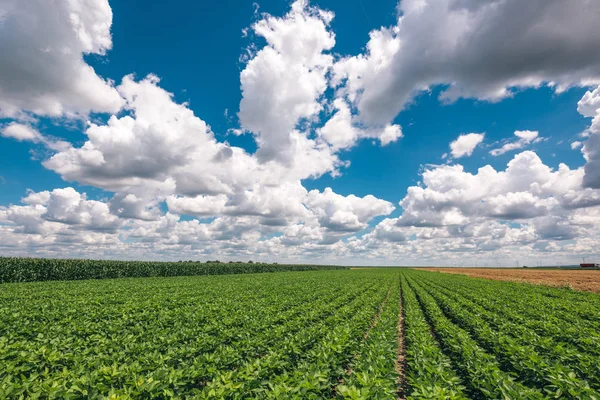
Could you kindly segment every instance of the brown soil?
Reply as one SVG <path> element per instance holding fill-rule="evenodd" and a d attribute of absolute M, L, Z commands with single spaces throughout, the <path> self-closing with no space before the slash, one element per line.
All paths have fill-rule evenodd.
<path fill-rule="evenodd" d="M 473 277 L 520 282 L 526 282 L 530 283 L 561 287 L 569 286 L 573 289 L 592 292 L 600 293 L 600 270 L 553 270 L 531 269 L 494 269 L 472 268 L 417 268 L 422 270 L 437 271 L 445 273 L 461 274 Z"/>

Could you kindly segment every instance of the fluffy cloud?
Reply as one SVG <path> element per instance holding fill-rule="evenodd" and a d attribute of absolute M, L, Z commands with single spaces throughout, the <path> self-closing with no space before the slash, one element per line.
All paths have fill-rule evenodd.
<path fill-rule="evenodd" d="M 112 20 L 112 11 L 107 0 L 92 0 L 51 2 L 40 0 L 24 2 L 17 0 L 5 0 L 0 5 L 0 52 L 2 56 L 0 63 L 0 117 L 18 117 L 24 112 L 53 116 L 80 114 L 86 114 L 90 111 L 103 112 L 116 112 L 121 108 L 122 100 L 110 82 L 98 76 L 92 67 L 84 61 L 83 56 L 89 54 L 104 55 L 112 46 L 110 31 Z"/>
<path fill-rule="evenodd" d="M 480 219 L 509 220 L 529 219 L 552 214 L 556 215 L 561 213 L 561 209 L 574 208 L 592 205 L 598 196 L 597 192 L 583 190 L 583 169 L 572 170 L 562 163 L 556 171 L 545 165 L 535 153 L 527 151 L 517 155 L 509 162 L 505 171 L 497 171 L 488 165 L 480 168 L 476 174 L 466 173 L 461 165 L 442 166 L 426 170 L 423 174 L 424 187 L 416 186 L 410 187 L 406 196 L 400 203 L 404 211 L 398 221 L 399 225 L 412 226 L 438 226 L 461 225 Z"/>
<path fill-rule="evenodd" d="M 172 197 L 166 200 L 170 211 L 162 215 L 139 205 L 146 204 L 133 196 L 117 195 L 108 202 L 92 200 L 72 188 L 56 189 L 52 191 L 31 192 L 21 200 L 23 204 L 0 208 L 0 235 L 8 238 L 6 243 L 22 244 L 26 240 L 32 245 L 46 249 L 74 246 L 83 243 L 87 246 L 108 246 L 113 249 L 141 249 L 153 245 L 152 255 L 156 256 L 163 249 L 185 249 L 205 253 L 220 252 L 233 254 L 267 252 L 271 254 L 284 251 L 294 253 L 302 251 L 288 247 L 332 246 L 343 238 L 365 227 L 374 216 L 389 214 L 394 208 L 390 203 L 368 196 L 362 197 L 337 195 L 330 190 L 307 192 L 300 184 L 274 188 L 256 187 L 256 193 L 249 191 L 241 198 L 228 198 L 222 195 L 190 198 Z M 212 216 L 209 220 L 183 220 L 175 212 L 197 215 L 201 217 Z"/>
<path fill-rule="evenodd" d="M 34 246 L 44 246 L 80 243 L 95 246 L 99 246 L 107 243 L 118 244 L 117 231 L 123 224 L 123 220 L 110 213 L 108 205 L 104 202 L 87 199 L 85 194 L 81 194 L 72 188 L 68 187 L 63 189 L 55 189 L 51 191 L 31 192 L 21 201 L 26 205 L 12 205 L 0 210 L 0 236 L 4 235 L 18 248 L 25 243 Z"/>
<path fill-rule="evenodd" d="M 348 240 L 348 250 L 357 255 L 369 254 L 372 259 L 389 258 L 392 254 L 417 259 L 426 264 L 431 260 L 448 259 L 453 266 L 461 262 L 461 257 L 469 257 L 473 265 L 496 258 L 494 265 L 514 265 L 516 259 L 530 259 L 533 253 L 554 265 L 558 257 L 569 257 L 574 250 L 587 254 L 600 240 L 600 191 L 583 187 L 584 168 L 572 170 L 562 163 L 556 171 L 544 164 L 535 153 L 526 151 L 515 156 L 503 171 L 497 171 L 490 166 L 481 167 L 476 174 L 467 173 L 460 165 L 437 166 L 423 172 L 423 185 L 410 187 L 406 196 L 400 203 L 404 213 L 398 218 L 385 218 L 371 231 L 361 237 Z"/>
<path fill-rule="evenodd" d="M 333 104 L 336 111 L 332 117 L 320 128 L 317 130 L 318 136 L 331 145 L 334 150 L 344 149 L 352 146 L 360 139 L 367 138 L 378 139 L 383 146 L 387 145 L 397 140 L 402 137 L 401 127 L 396 124 L 389 124 L 383 127 L 377 128 L 369 127 L 367 128 L 359 126 L 353 118 L 350 107 L 345 100 L 339 98 L 334 100 Z"/>
<path fill-rule="evenodd" d="M 45 212 L 39 216 L 46 221 L 56 222 L 76 227 L 87 230 L 98 231 L 114 231 L 121 225 L 117 217 L 111 214 L 108 205 L 104 202 L 87 199 L 85 194 L 82 194 L 70 187 L 63 189 L 55 189 L 50 192 L 46 191 L 37 193 L 31 193 L 22 201 L 32 206 L 41 206 L 45 208 Z"/>
<path fill-rule="evenodd" d="M 539 133 L 538 131 L 522 130 L 524 131 L 515 131 L 514 134 L 518 139 L 515 141 L 505 143 L 502 147 L 494 149 L 489 152 L 492 156 L 498 156 L 506 153 L 512 151 L 521 149 L 527 146 L 532 143 L 536 143 L 542 139 L 538 137 Z"/>
<path fill-rule="evenodd" d="M 157 86 L 158 79 L 152 75 L 138 82 L 128 75 L 118 89 L 127 102 L 126 106 L 132 113 L 123 117 L 111 116 L 105 125 L 91 123 L 85 132 L 88 139 L 80 148 L 74 147 L 56 154 L 44 163 L 46 167 L 57 172 L 66 180 L 77 181 L 114 191 L 128 191 L 134 193 L 140 188 L 144 191 L 169 193 L 175 190 L 187 194 L 230 192 L 237 179 L 243 178 L 242 171 L 256 169 L 254 160 L 241 149 L 217 142 L 206 123 L 197 117 L 185 106 L 172 101 L 172 95 Z M 192 175 L 190 171 L 203 171 Z"/>
<path fill-rule="evenodd" d="M 351 233 L 365 228 L 368 222 L 377 216 L 390 214 L 394 209 L 391 203 L 369 195 L 362 198 L 352 195 L 344 196 L 335 193 L 328 187 L 322 192 L 315 190 L 309 192 L 297 182 L 274 187 L 264 187 L 259 186 L 229 198 L 223 195 L 213 196 L 198 196 L 191 198 L 173 196 L 167 199 L 169 210 L 174 213 L 193 215 L 203 217 L 224 215 L 233 216 L 250 216 L 259 217 L 256 223 L 260 225 L 276 227 L 287 227 L 302 223 L 303 227 L 322 228 L 331 233 Z"/>
<path fill-rule="evenodd" d="M 587 91 L 577 105 L 577 109 L 579 113 L 585 117 L 589 117 L 593 118 L 596 117 L 600 108 L 600 86 L 599 86 L 593 90 Z"/>
<path fill-rule="evenodd" d="M 458 158 L 466 156 L 471 156 L 475 148 L 484 140 L 485 134 L 470 133 L 468 134 L 460 135 L 456 140 L 450 143 L 451 154 L 454 158 Z"/>
<path fill-rule="evenodd" d="M 266 44 L 259 49 L 251 45 L 240 76 L 242 96 L 237 134 L 252 134 L 259 148 L 256 155 L 217 139 L 208 125 L 185 104 L 176 103 L 153 74 L 139 80 L 129 74 L 116 86 L 98 76 L 82 57 L 87 54 L 103 54 L 111 48 L 111 9 L 104 0 L 58 2 L 50 13 L 45 3 L 22 6 L 14 0 L 0 6 L 0 47 L 7 56 L 0 64 L 0 75 L 7 77 L 0 84 L 0 116 L 14 117 L 0 128 L 3 137 L 45 145 L 53 155 L 43 165 L 63 178 L 106 190 L 106 200 L 93 200 L 71 188 L 27 193 L 19 205 L 0 206 L 0 249 L 6 254 L 64 255 L 67 250 L 71 256 L 162 259 L 207 258 L 366 263 L 419 262 L 485 257 L 527 257 L 547 253 L 549 258 L 585 252 L 600 245 L 599 88 L 588 92 L 578 104 L 579 113 L 592 119 L 582 150 L 587 162 L 585 168 L 549 167 L 532 151 L 516 154 L 503 171 L 485 165 L 474 174 L 455 164 L 426 168 L 419 185 L 408 188 L 399 217 L 392 219 L 393 203 L 371 196 L 340 195 L 331 189 L 308 191 L 301 182 L 327 174 L 336 176 L 346 164 L 338 155 L 366 138 L 386 145 L 402 138 L 402 128 L 392 120 L 416 92 L 443 84 L 442 101 L 466 97 L 496 101 L 521 88 L 551 85 L 557 90 L 598 81 L 599 42 L 592 4 L 580 7 L 555 0 L 533 0 L 525 6 L 516 0 L 403 0 L 398 26 L 372 31 L 364 55 L 341 58 L 333 53 L 335 37 L 331 29 L 332 14 L 297 0 L 283 18 L 263 14 L 251 29 Z M 83 144 L 71 144 L 46 136 L 31 115 L 74 116 L 99 111 L 112 113 L 107 119 L 90 117 Z M 484 133 L 463 134 L 450 144 L 451 160 L 470 156 L 484 139 Z M 500 142 L 493 155 L 521 149 L 540 139 L 537 131 L 515 131 L 516 140 Z M 373 218 L 386 217 L 372 228 Z"/>
<path fill-rule="evenodd" d="M 362 198 L 352 195 L 345 197 L 335 193 L 330 188 L 326 188 L 324 192 L 320 192 L 316 190 L 310 191 L 306 200 L 306 204 L 315 214 L 319 220 L 320 224 L 333 231 L 350 232 L 355 232 L 366 227 L 367 222 L 376 216 L 390 214 L 394 209 L 393 205 L 386 201 L 378 199 L 371 195 L 368 195 Z"/>
<path fill-rule="evenodd" d="M 584 132 L 585 136 L 589 136 L 582 149 L 586 161 L 585 169 L 584 186 L 589 188 L 600 189 L 600 86 L 592 91 L 588 91 L 578 103 L 578 111 L 585 117 L 592 117 L 592 122 L 589 128 Z"/>
<path fill-rule="evenodd" d="M 423 174 L 423 186 L 410 187 L 406 196 L 400 203 L 403 209 L 402 215 L 398 218 L 384 220 L 362 240 L 370 246 L 377 247 L 387 242 L 423 248 L 422 240 L 433 246 L 437 246 L 440 254 L 446 251 L 460 252 L 491 251 L 497 252 L 505 248 L 517 253 L 541 241 L 553 241 L 566 242 L 557 247 L 561 251 L 573 241 L 583 240 L 587 237 L 597 237 L 600 222 L 598 210 L 600 203 L 600 190 L 583 189 L 584 175 L 583 168 L 572 170 L 562 163 L 556 171 L 545 165 L 535 153 L 527 151 L 514 156 L 504 171 L 497 171 L 490 166 L 481 167 L 476 174 L 467 173 L 461 165 L 445 165 L 426 170 Z"/>
<path fill-rule="evenodd" d="M 11 138 L 20 141 L 30 141 L 36 143 L 41 142 L 42 136 L 38 131 L 31 127 L 20 123 L 12 122 L 3 128 L 0 132 L 1 135 L 7 138 Z"/>
<path fill-rule="evenodd" d="M 370 124 L 382 124 L 391 121 L 416 92 L 441 84 L 449 86 L 441 93 L 441 100 L 450 102 L 460 98 L 473 98 L 494 101 L 510 96 L 515 90 L 547 84 L 560 91 L 574 85 L 587 85 L 600 82 L 600 28 L 596 20 L 600 4 L 584 0 L 565 3 L 560 0 L 531 0 L 525 5 L 519 0 L 404 0 L 399 3 L 399 16 L 397 26 L 372 32 L 366 53 L 342 61 L 335 69 L 338 83 L 346 82 L 344 90 L 355 100 L 362 120 Z"/>
<path fill-rule="evenodd" d="M 225 194 L 233 195 L 257 184 L 273 186 L 282 183 L 319 176 L 327 172 L 334 172 L 339 161 L 326 144 L 318 144 L 295 130 L 290 135 L 290 144 L 293 154 L 290 164 L 282 164 L 276 161 L 260 162 L 256 156 L 248 154 L 242 149 L 217 141 L 207 124 L 195 115 L 186 105 L 173 102 L 171 94 L 158 86 L 158 78 L 151 75 L 137 82 L 132 76 L 125 77 L 117 89 L 126 101 L 125 107 L 132 113 L 121 117 L 111 116 L 106 124 L 91 123 L 86 131 L 87 141 L 80 147 L 72 147 L 57 153 L 43 163 L 47 168 L 57 172 L 66 180 L 81 182 L 108 190 L 134 194 L 141 197 L 164 196 L 175 194 L 188 196 Z"/>
<path fill-rule="evenodd" d="M 286 183 L 277 186 L 266 186 L 256 185 L 252 188 L 241 191 L 231 196 L 220 195 L 212 196 L 180 197 L 172 196 L 167 199 L 169 210 L 175 213 L 193 215 L 202 217 L 223 215 L 236 216 L 245 215 L 261 217 L 262 223 L 266 225 L 287 225 L 287 219 L 305 218 L 310 214 L 302 204 L 302 200 L 306 195 L 306 189 L 298 182 Z"/>
<path fill-rule="evenodd" d="M 120 218 L 146 220 L 157 220 L 162 214 L 158 206 L 159 201 L 155 198 L 147 198 L 139 197 L 131 193 L 116 193 L 108 203 L 110 211 L 112 214 Z"/>
<path fill-rule="evenodd" d="M 15 122 L 11 122 L 0 130 L 0 135 L 4 137 L 14 139 L 18 141 L 27 141 L 35 143 L 42 143 L 52 150 L 61 151 L 67 150 L 71 147 L 70 143 L 60 140 L 56 140 L 52 138 L 49 138 L 41 134 L 37 129 L 25 124 Z"/>
<path fill-rule="evenodd" d="M 292 4 L 291 12 L 281 18 L 268 15 L 253 25 L 253 32 L 267 40 L 267 45 L 250 60 L 241 74 L 242 99 L 240 105 L 239 118 L 244 128 L 253 132 L 259 145 L 258 158 L 264 161 L 276 159 L 287 163 L 292 157 L 292 141 L 291 134 L 302 119 L 311 119 L 323 109 L 320 99 L 327 87 L 326 75 L 333 62 L 333 57 L 325 53 L 335 45 L 335 36 L 327 29 L 333 14 L 309 7 L 304 0 L 299 0 Z"/>

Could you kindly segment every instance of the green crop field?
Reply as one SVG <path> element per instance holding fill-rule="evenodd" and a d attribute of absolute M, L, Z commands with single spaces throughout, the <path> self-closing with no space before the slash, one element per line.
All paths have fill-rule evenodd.
<path fill-rule="evenodd" d="M 347 267 L 334 266 L 300 265 L 281 265 L 277 264 L 233 262 L 226 263 L 214 262 L 158 262 L 64 259 L 22 258 L 16 258 L 0 257 L 0 283 L 59 280 L 105 279 L 112 278 L 135 277 L 176 276 L 217 275 L 271 272 L 343 269 Z"/>
<path fill-rule="evenodd" d="M 89 399 L 156 399 L 179 398 L 214 399 L 401 399 L 600 399 L 600 296 L 595 294 L 407 269 L 383 269 L 334 270 L 207 276 L 158 277 L 4 283 L 0 285 L 0 399 Z"/>

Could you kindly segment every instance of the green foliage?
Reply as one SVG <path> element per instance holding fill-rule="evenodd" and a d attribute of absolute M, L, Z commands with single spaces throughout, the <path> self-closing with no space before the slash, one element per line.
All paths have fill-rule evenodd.
<path fill-rule="evenodd" d="M 169 398 L 174 397 L 219 398 L 274 398 L 273 393 L 283 393 L 290 398 L 319 398 L 333 389 L 329 379 L 342 373 L 342 366 L 351 356 L 389 288 L 393 274 L 348 273 L 348 270 L 202 277 L 191 277 L 16 283 L 0 284 L 0 398 L 112 398 Z"/>
<path fill-rule="evenodd" d="M 407 364 L 406 379 L 409 389 L 407 395 L 408 399 L 450 399 L 455 400 L 468 398 L 465 394 L 461 379 L 453 368 L 449 358 L 443 353 L 431 332 L 430 327 L 417 300 L 415 293 L 409 286 L 404 275 L 402 281 L 402 292 L 405 332 L 406 366 Z"/>
<path fill-rule="evenodd" d="M 157 262 L 63 259 L 19 258 L 0 258 L 0 283 L 9 282 L 19 282 L 63 280 L 101 279 L 131 277 L 153 277 L 237 274 L 273 272 L 345 269 L 347 267 L 333 266 L 303 265 L 276 265 L 264 263 L 222 263 L 218 260 L 204 263 L 191 261 L 187 262 Z"/>
<path fill-rule="evenodd" d="M 252 263 L 123 263 L 65 260 L 44 268 L 42 260 L 30 260 L 20 278 L 69 276 L 70 281 L 0 283 L 0 399 L 158 399 L 181 398 L 208 399 L 477 399 L 600 399 L 600 297 L 590 293 L 404 269 L 335 270 L 218 276 L 189 276 L 200 271 L 207 273 L 255 272 L 266 264 Z M 87 265 L 97 278 L 121 274 L 158 275 L 176 272 L 187 276 L 85 280 Z M 0 271 L 14 271 L 4 263 L 12 259 L 0 259 Z M 290 266 L 269 264 L 277 271 Z"/>

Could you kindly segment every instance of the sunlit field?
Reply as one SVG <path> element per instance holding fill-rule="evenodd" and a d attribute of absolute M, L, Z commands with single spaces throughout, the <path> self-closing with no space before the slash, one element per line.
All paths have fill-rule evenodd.
<path fill-rule="evenodd" d="M 464 276 L 396 268 L 348 270 L 328 270 L 250 274 L 9 283 L 0 284 L 0 398 L 278 398 L 308 399 L 313 398 L 381 399 L 412 398 L 492 399 L 597 398 L 600 387 L 600 299 L 599 295 L 558 288 L 471 278 Z"/>

